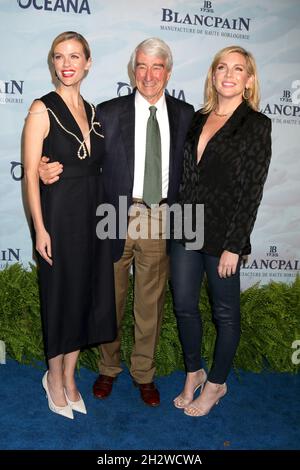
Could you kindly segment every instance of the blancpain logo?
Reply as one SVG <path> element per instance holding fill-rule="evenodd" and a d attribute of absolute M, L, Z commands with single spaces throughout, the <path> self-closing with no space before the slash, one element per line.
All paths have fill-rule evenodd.
<path fill-rule="evenodd" d="M 239 31 L 249 31 L 251 18 L 237 17 L 239 18 L 226 18 L 210 15 L 190 13 L 182 13 L 174 11 L 168 8 L 162 8 L 162 22 L 179 24 L 193 26 L 203 26 L 209 28 L 214 28 L 230 30 Z"/>
<path fill-rule="evenodd" d="M 268 252 L 266 254 L 266 259 L 254 259 L 249 263 L 246 261 L 243 262 L 242 266 L 244 269 L 265 270 L 263 269 L 269 270 L 273 270 L 288 271 L 295 270 L 295 271 L 299 270 L 300 266 L 299 260 L 295 259 L 294 260 L 286 259 L 280 259 L 279 253 L 276 245 L 271 245 Z"/>
<path fill-rule="evenodd" d="M 291 85 L 290 90 L 289 88 L 283 89 L 282 94 L 279 99 L 275 102 L 267 103 L 262 107 L 261 112 L 265 114 L 271 118 L 274 123 L 279 124 L 300 125 L 300 80 L 294 80 Z"/>
<path fill-rule="evenodd" d="M 20 261 L 20 248 L 6 248 L 8 249 L 4 249 L 0 250 L 0 262 L 9 262 L 13 261 L 16 262 Z"/>
<path fill-rule="evenodd" d="M 0 104 L 7 104 L 16 103 L 18 104 L 23 103 L 22 95 L 23 95 L 24 84 L 24 80 L 0 80 Z"/>

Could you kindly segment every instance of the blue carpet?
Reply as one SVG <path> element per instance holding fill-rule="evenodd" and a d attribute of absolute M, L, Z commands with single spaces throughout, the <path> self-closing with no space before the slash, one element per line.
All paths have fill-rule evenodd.
<path fill-rule="evenodd" d="M 183 372 L 176 372 L 169 376 L 156 378 L 156 382 L 161 392 L 161 406 L 157 408 L 146 407 L 140 399 L 138 390 L 133 386 L 126 369 L 116 381 L 111 397 L 103 401 L 94 399 L 90 390 L 97 374 L 82 368 L 76 381 L 86 403 L 88 412 L 87 416 L 76 413 L 74 420 L 69 420 L 50 412 L 41 384 L 43 369 L 22 365 L 9 359 L 7 365 L 0 365 L 0 449 L 63 450 L 85 449 L 94 450 L 162 450 L 166 449 L 179 450 L 270 449 L 300 449 L 300 403 L 299 398 L 300 376 L 270 373 L 257 374 L 241 372 L 239 379 L 234 372 L 228 378 L 228 393 L 212 411 L 208 416 L 196 418 L 188 417 L 172 405 L 172 400 L 181 390 L 184 377 Z"/>

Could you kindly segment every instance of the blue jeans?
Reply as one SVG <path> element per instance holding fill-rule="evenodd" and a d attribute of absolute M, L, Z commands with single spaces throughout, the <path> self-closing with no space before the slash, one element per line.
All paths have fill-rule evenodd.
<path fill-rule="evenodd" d="M 210 382 L 221 384 L 225 382 L 233 361 L 238 345 L 240 337 L 240 261 L 237 267 L 236 273 L 226 278 L 220 278 L 217 271 L 219 257 L 212 256 L 199 251 L 186 250 L 184 245 L 172 240 L 170 254 L 171 280 L 175 313 L 187 372 L 194 372 L 201 368 L 202 323 L 199 308 L 200 289 L 205 272 L 207 276 L 213 319 L 217 333 L 214 351 L 213 364 L 208 376 Z"/>

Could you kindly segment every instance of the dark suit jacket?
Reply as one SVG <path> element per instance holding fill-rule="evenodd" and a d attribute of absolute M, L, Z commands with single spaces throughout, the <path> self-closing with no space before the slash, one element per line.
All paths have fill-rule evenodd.
<path fill-rule="evenodd" d="M 190 127 L 184 149 L 184 165 L 183 176 L 179 198 L 181 203 L 204 204 L 204 242 L 203 251 L 214 256 L 220 256 L 224 250 L 239 254 L 247 254 L 251 252 L 250 238 L 263 192 L 263 187 L 267 176 L 271 155 L 271 120 L 265 115 L 250 108 L 244 101 L 218 132 L 211 138 L 206 147 L 199 164 L 197 166 L 197 150 L 198 140 L 208 116 L 200 111 L 196 112 Z"/>
<path fill-rule="evenodd" d="M 118 234 L 119 228 L 118 224 L 119 216 L 119 196 L 127 196 L 127 211 L 132 202 L 132 196 L 134 176 L 135 126 L 135 93 L 125 96 L 116 98 L 98 105 L 96 111 L 97 117 L 102 127 L 105 151 L 102 172 L 105 191 L 107 201 L 115 207 L 117 214 L 117 239 L 113 243 L 113 257 L 116 262 L 123 254 L 126 232 L 121 239 Z M 188 129 L 194 113 L 194 108 L 190 105 L 166 94 L 166 100 L 170 130 L 170 152 L 168 201 L 169 205 L 176 201 L 182 174 L 183 152 L 183 146 Z"/>

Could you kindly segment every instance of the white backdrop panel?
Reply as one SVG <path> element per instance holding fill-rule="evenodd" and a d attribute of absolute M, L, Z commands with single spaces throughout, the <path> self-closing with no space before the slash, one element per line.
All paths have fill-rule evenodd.
<path fill-rule="evenodd" d="M 171 46 L 174 56 L 174 70 L 167 89 L 170 93 L 193 104 L 197 108 L 201 106 L 205 76 L 213 56 L 219 49 L 228 45 L 238 44 L 253 52 L 258 64 L 262 95 L 261 110 L 273 120 L 273 157 L 262 204 L 252 237 L 253 252 L 242 272 L 243 289 L 258 281 L 267 282 L 272 279 L 291 282 L 300 268 L 299 243 L 300 221 L 299 213 L 300 191 L 299 183 L 300 169 L 299 157 L 300 87 L 299 47 L 300 39 L 300 0 L 255 0 L 251 3 L 247 0 L 234 1 L 228 0 L 205 1 L 171 0 L 153 0 L 149 3 L 138 0 L 117 1 L 91 0 L 0 0 L 1 19 L 0 28 L 1 60 L 0 71 L 0 113 L 1 117 L 0 138 L 0 267 L 18 261 L 26 265 L 32 260 L 32 246 L 22 201 L 22 168 L 20 162 L 21 135 L 25 117 L 32 100 L 43 95 L 53 88 L 47 63 L 47 57 L 53 38 L 62 31 L 73 30 L 81 32 L 90 42 L 93 58 L 93 66 L 82 87 L 83 94 L 87 100 L 97 103 L 130 92 L 130 85 L 127 70 L 130 55 L 137 43 L 149 36 L 159 36 Z"/>

